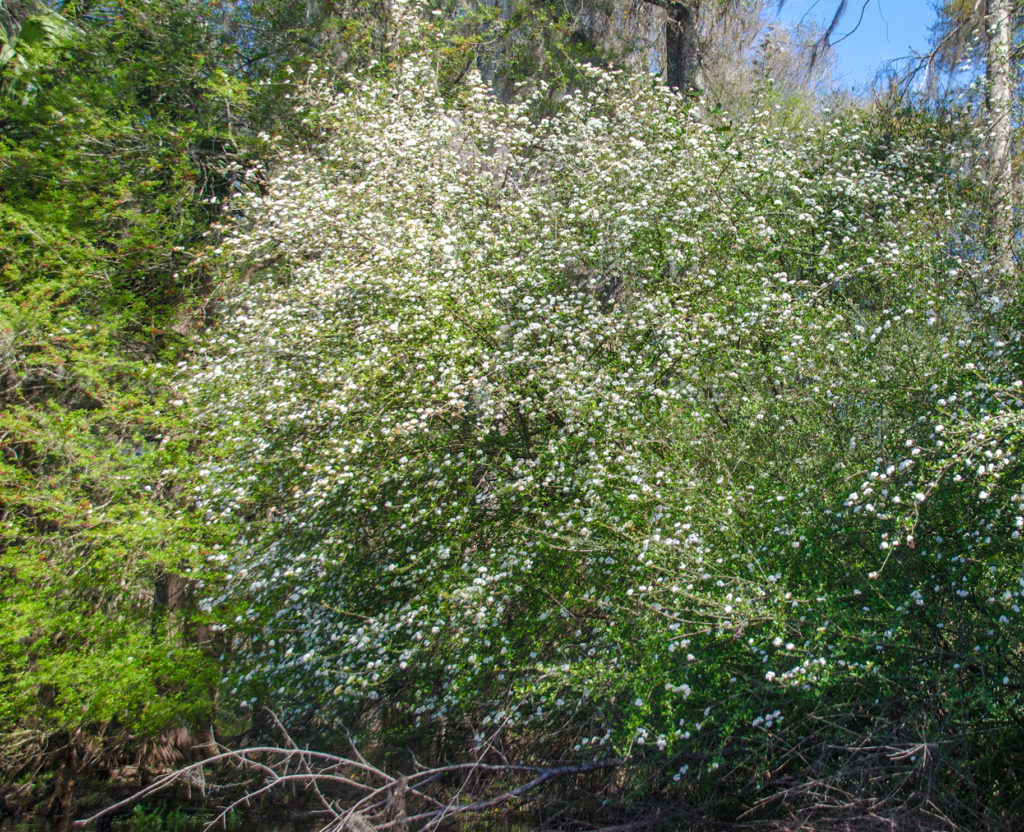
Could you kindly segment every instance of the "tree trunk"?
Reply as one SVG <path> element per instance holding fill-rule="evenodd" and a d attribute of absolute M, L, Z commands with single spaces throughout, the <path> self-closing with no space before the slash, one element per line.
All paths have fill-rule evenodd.
<path fill-rule="evenodd" d="M 666 55 L 666 81 L 669 87 L 686 93 L 699 87 L 701 80 L 700 75 L 701 59 L 698 29 L 699 0 L 680 0 L 676 2 L 656 3 L 666 9 L 668 16 L 665 27 Z"/>
<path fill-rule="evenodd" d="M 167 569 L 155 580 L 150 632 L 154 635 L 160 634 L 164 627 L 173 628 L 187 644 L 197 644 L 204 652 L 212 653 L 213 634 L 209 624 L 195 622 L 190 614 L 195 612 L 196 607 L 195 594 L 196 584 L 194 580 Z M 192 763 L 216 753 L 216 744 L 212 723 L 217 695 L 216 686 L 209 689 L 210 705 L 209 718 L 186 733 L 186 739 L 178 744 L 187 762 Z M 187 563 L 179 562 L 179 569 L 184 571 Z M 175 613 L 180 614 L 180 620 L 173 620 Z"/>
<path fill-rule="evenodd" d="M 989 224 L 990 257 L 992 266 L 996 273 L 995 286 L 1006 286 L 1005 277 L 1014 271 L 1013 240 L 1014 228 L 1013 209 L 1011 96 L 1013 87 L 1013 75 L 1010 54 L 1012 42 L 1012 0 L 987 0 L 985 25 L 986 43 L 986 111 L 989 134 L 988 150 L 990 193 Z"/>

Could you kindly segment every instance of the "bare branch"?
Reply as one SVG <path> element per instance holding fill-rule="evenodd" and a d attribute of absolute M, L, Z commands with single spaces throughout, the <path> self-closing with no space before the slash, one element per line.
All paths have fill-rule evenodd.
<path fill-rule="evenodd" d="M 322 832 L 347 832 L 351 830 L 428 830 L 451 816 L 485 811 L 522 798 L 552 780 L 617 768 L 627 762 L 621 757 L 553 766 L 485 762 L 490 746 L 485 747 L 477 760 L 428 768 L 415 762 L 413 773 L 395 775 L 371 763 L 351 741 L 351 754 L 342 756 L 300 748 L 277 717 L 271 713 L 271 719 L 284 738 L 283 747 L 264 745 L 222 752 L 162 776 L 149 786 L 89 817 L 72 823 L 78 829 L 119 811 L 209 767 L 231 765 L 257 776 L 237 783 L 243 793 L 220 807 L 205 829 L 225 823 L 228 815 L 283 786 L 299 786 L 310 792 L 327 816 Z M 453 775 L 458 775 L 458 786 L 451 786 Z M 513 778 L 526 779 L 515 786 Z"/>

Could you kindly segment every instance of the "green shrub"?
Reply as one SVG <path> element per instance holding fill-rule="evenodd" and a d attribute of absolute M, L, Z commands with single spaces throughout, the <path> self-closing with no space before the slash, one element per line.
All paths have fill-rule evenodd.
<path fill-rule="evenodd" d="M 409 743 L 451 725 L 485 744 L 518 737 L 535 757 L 628 754 L 675 789 L 724 797 L 720 814 L 738 813 L 761 795 L 829 804 L 829 788 L 871 801 L 880 791 L 952 805 L 983 783 L 1005 795 L 1006 760 L 1019 751 L 1020 552 L 1014 507 L 1020 504 L 1018 327 L 1012 314 L 978 298 L 964 238 L 973 210 L 955 123 L 922 116 L 894 136 L 894 121 L 845 110 L 793 128 L 778 125 L 767 108 L 734 125 L 700 113 L 650 79 L 588 69 L 592 85 L 541 120 L 533 101 L 502 107 L 479 84 L 442 99 L 427 55 L 406 59 L 387 82 L 355 82 L 341 97 L 311 89 L 306 104 L 324 139 L 312 152 L 284 152 L 265 199 L 223 251 L 246 274 L 193 371 L 194 394 L 226 455 L 211 461 L 197 495 L 212 517 L 247 517 L 249 532 L 225 563 L 228 591 L 209 600 L 235 610 L 240 662 L 226 682 L 231 696 L 275 705 L 286 719 L 354 725 L 369 711 L 375 736 Z M 953 472 L 974 467 L 988 490 L 980 495 Z"/>

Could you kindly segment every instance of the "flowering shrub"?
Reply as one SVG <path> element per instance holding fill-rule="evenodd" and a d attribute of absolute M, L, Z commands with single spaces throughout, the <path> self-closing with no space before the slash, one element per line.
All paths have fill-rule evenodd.
<path fill-rule="evenodd" d="M 246 518 L 250 532 L 224 564 L 228 589 L 209 603 L 233 610 L 240 641 L 231 694 L 273 702 L 287 714 L 347 718 L 376 702 L 404 729 L 469 719 L 480 741 L 504 731 L 532 736 L 538 754 L 647 753 L 674 779 L 692 783 L 726 762 L 733 776 L 785 779 L 808 765 L 804 749 L 818 745 L 840 771 L 864 736 L 863 748 L 962 738 L 971 720 L 1005 725 L 1019 681 L 1019 549 L 1020 477 L 1010 445 L 1019 433 L 1019 392 L 1006 344 L 980 319 L 968 264 L 948 244 L 966 207 L 938 123 L 891 141 L 879 119 L 847 111 L 796 128 L 779 126 L 764 107 L 741 125 L 715 120 L 647 78 L 588 69 L 589 86 L 540 120 L 531 101 L 505 107 L 472 81 L 445 99 L 438 95 L 429 55 L 411 55 L 384 82 L 354 79 L 340 97 L 313 87 L 304 106 L 323 136 L 317 148 L 289 152 L 224 254 L 248 272 L 192 371 L 193 393 L 225 453 L 211 461 L 198 497 L 211 515 Z M 886 773 L 919 770 L 920 753 L 891 758 Z M 941 690 L 967 704 L 959 715 L 933 698 Z M 975 388 L 978 361 L 1000 370 Z"/>

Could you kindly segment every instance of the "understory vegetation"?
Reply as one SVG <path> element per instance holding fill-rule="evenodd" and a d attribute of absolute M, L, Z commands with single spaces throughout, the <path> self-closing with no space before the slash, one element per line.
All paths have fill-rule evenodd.
<path fill-rule="evenodd" d="M 127 785 L 285 729 L 284 773 L 303 744 L 309 784 L 373 771 L 373 800 L 414 782 L 448 784 L 462 765 L 497 774 L 481 791 L 415 792 L 424 829 L 474 804 L 500 824 L 513 816 L 516 771 L 576 784 L 532 792 L 527 825 L 565 829 L 630 822 L 655 827 L 1013 829 L 1024 815 L 1017 773 L 1024 764 L 1024 471 L 1024 329 L 1018 272 L 1006 269 L 1000 196 L 981 95 L 851 101 L 771 73 L 797 59 L 765 40 L 741 81 L 701 94 L 671 89 L 630 57 L 639 36 L 587 40 L 558 9 L 429 8 L 403 2 L 302 9 L 149 0 L 106 6 L 7 7 L 2 57 L 0 388 L 0 606 L 0 761 L 7 803 L 69 820 L 89 776 Z M 405 822 L 391 796 L 357 816 L 383 830 Z M 721 2 L 714 32 L 751 10 Z M 727 76 L 726 53 L 707 52 L 708 76 Z M 319 793 L 339 830 L 353 817 Z"/>

